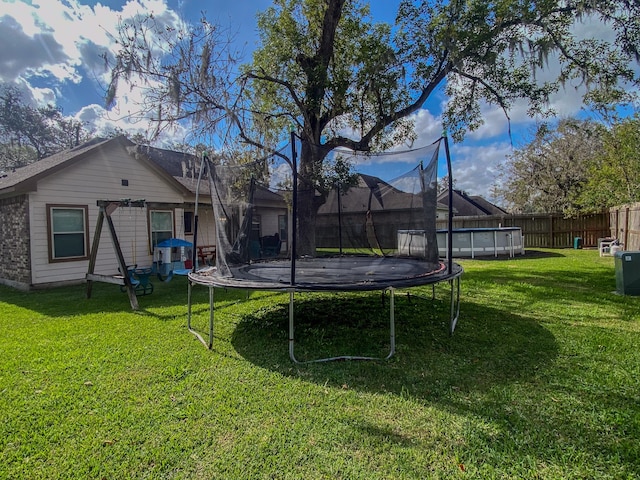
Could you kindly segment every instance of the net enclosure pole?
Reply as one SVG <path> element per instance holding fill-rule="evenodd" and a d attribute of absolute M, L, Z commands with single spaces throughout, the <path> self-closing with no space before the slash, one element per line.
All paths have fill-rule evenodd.
<path fill-rule="evenodd" d="M 208 162 L 208 157 L 205 151 L 202 155 L 200 168 L 196 186 L 195 205 L 194 210 L 194 234 L 192 256 L 192 272 L 196 271 L 198 255 L 197 254 L 198 228 L 198 215 L 199 197 L 200 187 L 205 166 L 205 162 Z"/>
<path fill-rule="evenodd" d="M 297 196 L 298 190 L 297 159 L 296 146 L 295 148 L 296 134 L 292 129 L 291 134 L 291 145 L 292 157 L 291 161 L 292 173 L 292 182 L 293 186 L 292 197 L 292 228 L 291 251 L 291 261 L 290 284 L 295 286 L 295 269 L 296 259 L 297 237 Z"/>
<path fill-rule="evenodd" d="M 453 208 L 452 204 L 453 200 L 453 187 L 452 168 L 449 147 L 447 134 L 443 131 L 443 135 L 448 174 L 448 220 L 447 243 L 447 257 L 448 263 L 447 267 L 450 274 L 453 270 L 452 247 L 453 212 Z"/>

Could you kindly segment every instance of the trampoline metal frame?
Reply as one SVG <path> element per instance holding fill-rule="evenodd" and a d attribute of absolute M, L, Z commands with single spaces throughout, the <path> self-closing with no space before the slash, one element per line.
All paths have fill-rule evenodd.
<path fill-rule="evenodd" d="M 389 353 L 383 357 L 377 357 L 353 355 L 342 355 L 301 361 L 295 357 L 295 320 L 294 309 L 295 293 L 314 291 L 307 289 L 283 288 L 277 291 L 289 291 L 289 314 L 288 323 L 289 335 L 288 339 L 289 347 L 289 356 L 292 362 L 300 364 L 318 363 L 341 360 L 365 360 L 370 361 L 391 359 L 396 351 L 395 322 L 395 287 L 390 286 L 382 289 L 383 293 L 389 291 L 389 324 L 390 340 Z M 206 284 L 209 289 L 209 308 L 208 339 L 206 339 L 196 330 L 191 326 L 192 310 L 192 287 L 197 284 L 204 285 L 195 281 L 190 278 L 188 284 L 188 302 L 187 325 L 188 330 L 209 350 L 213 349 L 214 331 L 214 313 L 215 309 L 214 302 L 214 291 L 216 284 Z M 450 290 L 450 304 L 449 335 L 453 334 L 459 317 L 460 309 L 460 273 L 448 279 Z M 436 281 L 433 285 L 433 297 L 435 297 L 435 289 Z"/>
<path fill-rule="evenodd" d="M 209 349 L 213 349 L 214 329 L 214 283 L 196 282 L 189 273 L 188 290 L 188 308 L 187 323 L 188 331 L 195 335 L 204 346 Z M 395 353 L 396 348 L 395 327 L 395 291 L 398 286 L 387 286 L 379 289 L 383 292 L 390 291 L 390 316 L 389 320 L 390 336 L 390 349 L 386 357 L 373 357 L 346 355 L 303 361 L 299 361 L 295 356 L 295 333 L 294 300 L 296 291 L 316 291 L 312 288 L 295 288 L 296 235 L 292 236 L 292 249 L 294 253 L 291 259 L 291 283 L 289 287 L 275 288 L 251 288 L 258 290 L 289 291 L 289 355 L 291 360 L 297 364 L 324 362 L 339 360 L 389 360 Z M 439 281 L 430 282 L 433 289 L 432 298 L 435 298 L 435 284 L 448 280 L 450 287 L 450 306 L 449 335 L 453 334 L 459 317 L 460 309 L 460 279 L 463 269 L 453 274 L 452 243 L 452 171 L 448 140 L 445 131 L 443 135 L 449 178 L 449 204 L 447 262 L 447 278 Z M 209 289 L 209 312 L 208 341 L 191 326 L 192 310 L 192 289 L 195 284 L 207 285 Z M 297 172 L 295 144 L 295 133 L 291 132 L 293 175 L 293 217 L 296 218 L 297 200 Z M 201 164 L 196 191 L 196 207 L 194 217 L 194 245 L 197 245 L 198 215 L 197 211 L 199 187 L 203 174 L 205 162 Z M 192 274 L 196 274 L 196 251 L 194 247 Z M 225 288 L 233 288 L 246 289 L 242 286 L 216 285 Z"/>

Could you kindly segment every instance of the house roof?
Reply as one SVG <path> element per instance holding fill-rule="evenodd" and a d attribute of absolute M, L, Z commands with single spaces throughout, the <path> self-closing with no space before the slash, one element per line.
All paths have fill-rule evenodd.
<path fill-rule="evenodd" d="M 498 215 L 503 215 L 508 212 L 490 202 L 480 196 L 469 196 L 463 191 L 454 189 L 452 193 L 452 198 L 453 208 L 457 215 L 462 216 L 475 216 Z M 448 206 L 448 189 L 441 192 L 438 196 L 438 202 Z"/>
<path fill-rule="evenodd" d="M 143 145 L 137 145 L 136 152 L 146 156 L 153 162 L 174 177 L 198 179 L 200 160 L 197 156 L 187 153 L 169 150 Z"/>
<path fill-rule="evenodd" d="M 142 145 L 136 145 L 135 150 L 137 155 L 145 157 L 162 170 L 170 175 L 185 188 L 189 190 L 192 194 L 196 193 L 198 177 L 202 160 L 195 155 L 191 154 Z M 209 195 L 210 189 L 206 173 L 205 173 L 201 182 L 199 192 L 202 195 Z"/>
<path fill-rule="evenodd" d="M 377 177 L 365 174 L 358 174 L 356 188 L 350 188 L 341 198 L 341 208 L 343 212 L 359 212 L 365 210 L 403 210 L 409 208 L 417 208 L 422 206 L 422 195 L 404 192 Z M 336 200 L 336 191 L 330 192 L 326 203 L 321 206 L 319 210 L 320 214 L 330 213 Z M 448 207 L 441 203 L 437 203 L 437 209 L 447 209 Z"/>
<path fill-rule="evenodd" d="M 254 194 L 254 203 L 258 204 L 262 206 L 269 206 L 281 208 L 286 208 L 287 205 L 284 198 L 281 194 L 272 191 L 265 187 L 261 185 L 257 184 Z"/>
<path fill-rule="evenodd" d="M 174 180 L 181 184 L 185 188 L 195 195 L 197 188 L 197 178 L 189 178 L 174 176 Z M 210 195 L 210 187 L 209 182 L 207 178 L 203 178 L 202 182 L 201 180 L 199 191 L 200 195 Z"/>
<path fill-rule="evenodd" d="M 32 190 L 39 179 L 50 175 L 84 158 L 86 155 L 111 141 L 106 139 L 97 138 L 71 149 L 60 152 L 36 162 L 30 164 L 26 166 L 14 169 L 8 172 L 0 172 L 0 196 L 9 196 L 15 193 L 21 193 Z M 129 141 L 124 139 L 122 141 Z"/>
<path fill-rule="evenodd" d="M 118 145 L 124 148 L 130 153 L 134 153 L 139 148 L 124 136 L 120 136 L 108 139 L 97 138 L 73 148 L 60 152 L 28 165 L 11 171 L 0 173 L 0 197 L 8 197 L 35 190 L 38 181 L 73 165 L 93 154 L 103 149 Z M 164 169 L 147 159 L 137 157 L 185 195 L 193 191 L 178 181 Z"/>
<path fill-rule="evenodd" d="M 478 205 L 482 207 L 490 213 L 490 215 L 501 215 L 508 213 L 504 209 L 488 201 L 484 198 L 480 196 L 471 196 L 470 198 Z"/>

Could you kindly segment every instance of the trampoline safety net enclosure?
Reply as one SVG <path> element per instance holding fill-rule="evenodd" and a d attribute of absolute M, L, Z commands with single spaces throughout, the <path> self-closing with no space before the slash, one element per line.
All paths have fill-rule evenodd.
<path fill-rule="evenodd" d="M 240 163 L 231 158 L 219 157 L 208 159 L 208 172 L 216 232 L 216 268 L 192 272 L 189 277 L 192 283 L 220 287 L 291 291 L 304 291 L 333 290 L 337 291 L 384 290 L 430 284 L 458 278 L 462 271 L 459 265 L 439 260 L 436 225 L 438 156 L 443 138 L 426 147 L 407 151 L 370 154 L 337 149 L 322 152 L 322 147 L 303 143 L 292 134 L 292 143 L 280 151 L 248 163 Z M 407 229 L 424 231 L 419 245 L 405 246 Z M 320 160 L 299 162 L 299 157 Z"/>

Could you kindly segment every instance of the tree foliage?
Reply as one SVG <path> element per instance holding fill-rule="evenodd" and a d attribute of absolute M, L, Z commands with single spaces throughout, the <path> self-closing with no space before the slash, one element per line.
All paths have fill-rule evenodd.
<path fill-rule="evenodd" d="M 251 109 L 253 124 L 267 138 L 277 138 L 291 123 L 307 143 L 324 148 L 309 148 L 301 153 L 301 189 L 310 198 L 300 198 L 307 218 L 313 223 L 313 213 L 322 199 L 317 193 L 326 152 L 338 147 L 366 150 L 384 147 L 412 137 L 410 115 L 420 109 L 443 85 L 449 98 L 443 120 L 456 139 L 461 139 L 467 129 L 477 128 L 482 122 L 480 107 L 483 101 L 497 105 L 507 114 L 516 100 L 528 99 L 530 114 L 550 114 L 547 103 L 550 95 L 568 81 L 581 81 L 589 93 L 585 100 L 600 108 L 629 98 L 623 82 L 637 82 L 630 64 L 637 59 L 638 5 L 624 2 L 504 1 L 465 0 L 400 1 L 396 27 L 372 21 L 366 4 L 355 0 L 276 0 L 271 8 L 259 16 L 262 45 L 255 53 L 246 77 L 251 81 Z M 598 19 L 618 30 L 617 45 L 590 38 L 581 40 L 574 36 L 572 28 L 575 22 L 587 18 Z M 559 77 L 540 82 L 539 77 L 551 61 L 560 65 Z M 313 228 L 302 228 L 309 236 L 300 243 L 313 249 Z"/>
<path fill-rule="evenodd" d="M 594 156 L 588 167 L 587 175 L 588 179 L 580 195 L 580 201 L 582 208 L 586 211 L 596 211 L 619 205 L 640 201 L 640 118 L 637 114 L 635 117 L 623 120 L 615 124 L 603 134 L 601 152 Z"/>
<path fill-rule="evenodd" d="M 321 140 L 327 147 L 352 146 L 363 150 L 384 146 L 412 135 L 407 117 L 418 110 L 443 85 L 450 98 L 444 116 L 447 126 L 457 138 L 482 123 L 479 105 L 483 100 L 502 107 L 507 115 L 515 100 L 528 99 L 531 113 L 552 113 L 547 108 L 548 95 L 568 82 L 580 83 L 589 89 L 585 100 L 603 108 L 629 99 L 629 83 L 638 85 L 631 64 L 639 59 L 640 5 L 624 1 L 526 1 L 440 0 L 399 2 L 396 26 L 372 21 L 366 1 L 354 0 L 278 0 L 258 17 L 261 42 L 250 65 L 245 66 L 243 76 L 237 77 L 235 69 L 239 56 L 230 51 L 231 38 L 225 30 L 203 18 L 197 25 L 176 24 L 149 14 L 120 24 L 117 39 L 119 49 L 114 59 L 104 57 L 113 72 L 106 103 L 112 104 L 125 79 L 143 89 L 141 112 L 162 123 L 191 119 L 193 128 L 209 132 L 233 114 L 247 134 L 245 140 L 260 140 L 260 144 L 283 140 L 293 124 L 306 139 Z M 588 20 L 610 27 L 616 38 L 611 43 L 593 38 L 576 38 L 573 28 L 577 22 Z M 559 76 L 543 83 L 539 77 L 551 62 L 561 67 Z"/>
<path fill-rule="evenodd" d="M 513 212 L 562 212 L 567 215 L 595 212 L 622 204 L 640 202 L 640 118 L 637 114 L 631 118 L 618 120 L 609 127 L 592 121 L 562 120 L 554 129 L 545 124 L 540 126 L 531 142 L 518 149 L 506 159 L 501 176 L 503 181 L 499 189 L 499 195 Z"/>
<path fill-rule="evenodd" d="M 120 50 L 117 55 L 108 100 L 113 100 L 119 81 L 139 75 L 148 80 L 143 111 L 157 111 L 156 120 L 169 122 L 189 118 L 203 131 L 233 124 L 245 146 L 272 148 L 287 138 L 292 127 L 304 141 L 300 157 L 299 207 L 310 224 L 299 226 L 301 253 L 312 252 L 315 241 L 311 225 L 324 196 L 325 158 L 337 146 L 367 151 L 386 147 L 415 137 L 411 117 L 443 88 L 449 98 L 442 119 L 456 140 L 483 123 L 480 107 L 484 101 L 501 108 L 507 117 L 515 101 L 526 99 L 531 115 L 551 115 L 547 99 L 565 85 L 586 87 L 585 101 L 596 109 L 631 100 L 630 86 L 639 84 L 631 64 L 639 60 L 640 4 L 623 0 L 497 0 L 400 0 L 395 25 L 373 21 L 366 1 L 357 0 L 274 0 L 273 5 L 258 16 L 260 43 L 250 64 L 245 65 L 237 78 L 231 66 L 237 58 L 224 53 L 229 45 L 216 36 L 220 30 L 203 19 L 199 26 L 178 32 L 160 24 L 152 15 L 120 26 Z M 592 21 L 608 27 L 616 38 L 612 41 L 577 36 L 573 27 L 579 21 Z M 543 81 L 542 76 L 551 64 L 559 66 L 559 76 Z M 157 31 L 162 41 L 153 43 L 150 32 Z"/>
<path fill-rule="evenodd" d="M 0 84 L 0 168 L 13 168 L 23 166 L 78 144 L 86 140 L 88 135 L 81 123 L 71 118 L 64 117 L 61 110 L 54 106 L 35 107 L 27 103 L 17 87 L 9 84 Z"/>
<path fill-rule="evenodd" d="M 603 149 L 602 140 L 604 129 L 601 125 L 591 121 L 581 121 L 574 119 L 566 119 L 559 122 L 555 129 L 546 124 L 539 126 L 532 141 L 515 151 L 507 159 L 503 166 L 502 183 L 498 190 L 500 196 L 509 210 L 515 213 L 562 213 L 569 216 L 581 210 L 580 195 L 589 178 L 588 167 Z"/>
<path fill-rule="evenodd" d="M 365 3 L 354 0 L 277 0 L 272 7 L 258 17 L 263 44 L 254 55 L 250 78 L 255 81 L 253 106 L 264 128 L 281 131 L 290 124 L 295 124 L 302 135 L 316 141 L 324 137 L 327 147 L 350 146 L 366 150 L 381 141 L 407 136 L 406 117 L 423 106 L 439 87 L 444 86 L 450 99 L 445 112 L 445 124 L 457 138 L 481 124 L 480 103 L 485 100 L 499 106 L 507 113 L 515 100 L 528 99 L 530 113 L 549 114 L 547 102 L 549 95 L 568 81 L 581 82 L 589 89 L 587 100 L 596 106 L 607 106 L 630 97 L 626 82 L 637 82 L 631 63 L 637 59 L 640 5 L 618 1 L 601 2 L 527 1 L 400 1 L 396 26 L 372 22 Z M 616 44 L 591 38 L 578 40 L 571 29 L 577 20 L 599 20 L 617 31 Z M 560 76 L 545 82 L 539 78 L 550 62 L 560 65 Z"/>
<path fill-rule="evenodd" d="M 207 140 L 226 135 L 222 129 L 237 99 L 235 70 L 240 56 L 231 50 L 232 37 L 227 30 L 202 18 L 195 26 L 171 18 L 157 17 L 152 14 L 140 15 L 119 24 L 116 40 L 118 47 L 114 57 L 104 54 L 105 65 L 111 70 L 111 79 L 107 89 L 105 100 L 108 109 L 115 106 L 117 97 L 128 86 L 139 99 L 137 112 L 125 112 L 133 120 L 152 119 L 156 124 L 156 129 L 147 136 L 154 141 L 163 130 L 186 120 L 192 130 L 194 139 Z"/>

